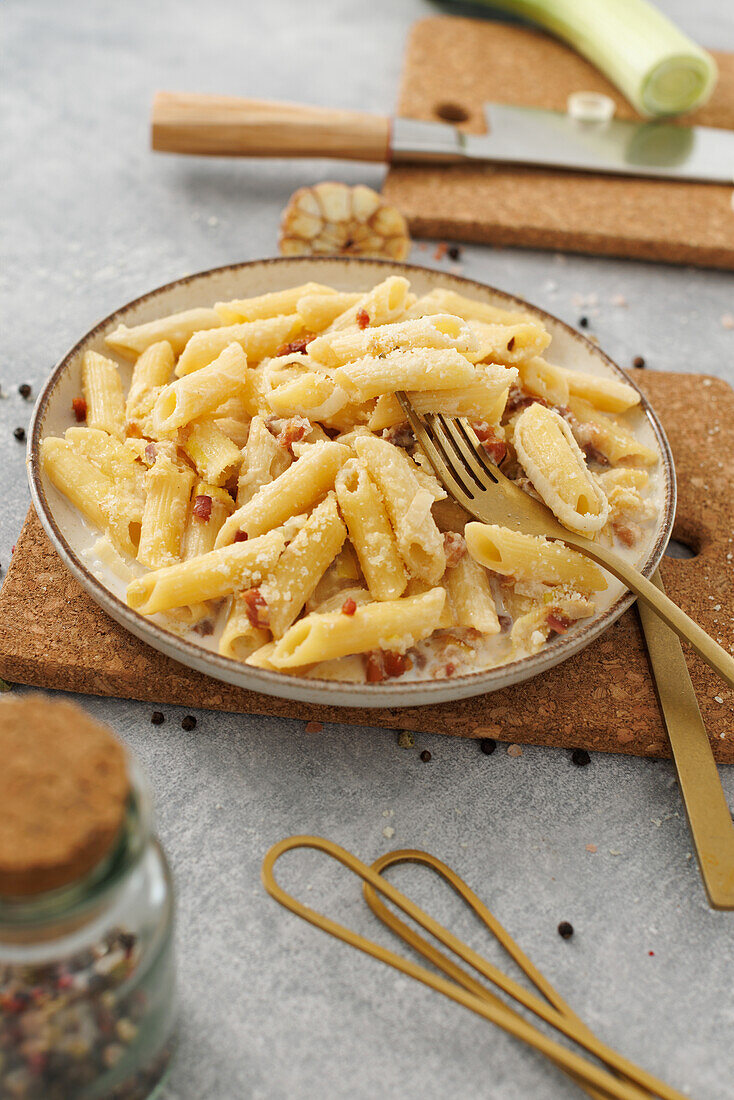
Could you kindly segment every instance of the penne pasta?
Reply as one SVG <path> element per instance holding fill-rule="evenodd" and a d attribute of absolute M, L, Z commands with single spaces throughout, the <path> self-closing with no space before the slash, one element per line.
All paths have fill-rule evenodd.
<path fill-rule="evenodd" d="M 207 553 L 214 549 L 216 537 L 224 522 L 234 509 L 234 503 L 230 495 L 224 490 L 215 485 L 199 480 L 195 485 L 191 494 L 180 551 L 181 559 L 185 561 Z"/>
<path fill-rule="evenodd" d="M 241 451 L 216 424 L 212 418 L 205 418 L 190 423 L 184 431 L 184 437 L 181 446 L 192 462 L 201 478 L 216 486 L 222 486 L 236 477 L 242 458 Z"/>
<path fill-rule="evenodd" d="M 323 614 L 313 613 L 295 623 L 276 645 L 269 657 L 272 666 L 278 669 L 287 669 L 377 649 L 401 653 L 432 633 L 436 626 L 445 602 L 445 589 L 435 588 L 422 595 L 369 604 L 359 607 L 350 616 L 342 611 Z"/>
<path fill-rule="evenodd" d="M 517 369 L 490 364 L 475 367 L 475 380 L 455 389 L 409 392 L 408 396 L 416 412 L 421 416 L 438 412 L 450 417 L 465 417 L 491 425 L 498 424 L 505 408 L 510 387 L 517 379 Z M 378 397 L 368 425 L 371 431 L 377 432 L 406 421 L 405 415 L 395 395 L 390 393 Z"/>
<path fill-rule="evenodd" d="M 124 436 L 125 420 L 125 406 L 120 375 L 116 364 L 109 359 L 93 351 L 87 351 L 83 357 L 81 375 L 82 389 L 87 408 L 86 423 L 89 428 L 102 430 L 121 440 Z"/>
<path fill-rule="evenodd" d="M 577 371 L 563 370 L 570 395 L 582 399 L 600 410 L 615 413 L 625 412 L 640 403 L 640 395 L 634 387 L 617 379 L 607 376 L 599 376 Z"/>
<path fill-rule="evenodd" d="M 234 343 L 238 344 L 250 362 L 255 363 L 276 354 L 279 348 L 290 341 L 302 331 L 303 323 L 299 315 L 294 313 L 286 316 L 278 316 L 256 321 L 227 326 L 219 329 L 193 333 L 179 359 L 175 372 L 180 379 L 200 370 L 210 364 L 228 347 Z"/>
<path fill-rule="evenodd" d="M 156 401 L 153 412 L 153 422 L 158 433 L 166 434 L 214 411 L 227 397 L 244 393 L 246 388 L 247 358 L 238 343 L 230 343 L 215 360 L 192 376 L 183 377 L 163 388 Z"/>
<path fill-rule="evenodd" d="M 126 597 L 128 606 L 144 615 L 148 615 L 228 595 L 239 589 L 259 584 L 267 572 L 272 568 L 283 549 L 284 543 L 283 533 L 272 531 L 248 542 L 220 548 L 198 557 L 155 570 L 129 584 Z"/>
<path fill-rule="evenodd" d="M 152 429 L 152 410 L 161 388 L 170 381 L 174 365 L 174 354 L 171 344 L 167 341 L 158 341 L 147 348 L 137 359 L 133 371 L 132 379 L 125 406 L 125 418 L 128 431 L 132 426 L 143 435 L 149 435 Z"/>
<path fill-rule="evenodd" d="M 466 386 L 476 378 L 475 367 L 459 352 L 454 349 L 420 349 L 393 352 L 382 357 L 369 356 L 349 362 L 336 370 L 334 376 L 336 381 L 352 399 L 363 402 L 383 394 L 391 394 L 398 390 L 416 391 L 435 390 L 453 390 Z"/>
<path fill-rule="evenodd" d="M 484 634 L 496 634 L 500 632 L 500 625 L 490 583 L 485 569 L 466 552 L 455 566 L 446 571 L 445 584 L 457 626 L 475 629 Z"/>
<path fill-rule="evenodd" d="M 601 531 L 608 519 L 609 506 L 604 492 L 587 468 L 585 459 L 567 421 L 554 410 L 538 404 L 532 404 L 520 414 L 515 424 L 513 443 L 519 460 L 538 493 L 562 523 L 571 530 L 587 535 L 593 535 Z"/>
<path fill-rule="evenodd" d="M 266 604 L 266 616 L 269 629 L 275 639 L 279 639 L 293 622 L 315 590 L 321 578 L 342 547 L 347 533 L 338 511 L 334 494 L 330 493 L 314 511 L 284 551 L 275 568 L 259 589 Z"/>
<path fill-rule="evenodd" d="M 253 625 L 251 605 L 243 596 L 234 595 L 231 604 L 219 643 L 218 650 L 221 655 L 243 662 L 262 647 L 269 643 L 269 632 L 265 629 Z"/>
<path fill-rule="evenodd" d="M 591 560 L 560 543 L 510 530 L 499 526 L 471 522 L 466 524 L 464 535 L 469 552 L 476 562 L 495 573 L 523 581 L 537 581 L 544 584 L 569 584 L 584 592 L 603 591 L 608 586 L 602 572 Z"/>
<path fill-rule="evenodd" d="M 410 459 L 391 443 L 373 436 L 361 436 L 355 439 L 354 447 L 380 491 L 395 534 L 399 552 L 410 573 L 430 584 L 438 583 L 444 572 L 446 563 L 442 537 L 431 514 L 433 496 L 418 480 Z"/>
<path fill-rule="evenodd" d="M 366 323 L 372 326 L 386 325 L 400 319 L 407 307 L 410 287 L 408 280 L 400 276 L 390 276 L 365 294 L 355 303 L 335 318 L 328 328 L 329 332 L 352 328 L 356 325 L 358 312 L 366 319 Z"/>
<path fill-rule="evenodd" d="M 291 314 L 297 311 L 298 304 L 305 296 L 317 296 L 327 298 L 336 297 L 337 293 L 333 288 L 314 282 L 309 282 L 283 290 L 248 298 L 215 303 L 215 310 L 225 325 L 229 325 L 266 319 Z"/>
<path fill-rule="evenodd" d="M 458 318 L 447 315 L 437 315 L 430 317 L 408 320 L 378 327 L 334 332 L 317 338 L 308 344 L 308 357 L 329 368 L 336 368 L 352 360 L 369 356 L 383 356 L 395 351 L 415 348 L 454 349 L 466 355 L 478 350 L 478 341 L 469 326 Z"/>
<path fill-rule="evenodd" d="M 483 362 L 487 361 L 515 365 L 526 359 L 540 356 L 550 343 L 550 336 L 539 323 L 531 321 L 525 321 L 509 325 L 499 324 L 488 324 L 478 321 L 471 321 L 470 325 L 477 339 L 477 350 L 469 355 L 473 362 Z"/>
<path fill-rule="evenodd" d="M 239 508 L 228 518 L 218 536 L 216 546 L 221 547 L 233 543 L 240 531 L 250 539 L 281 525 L 290 517 L 308 510 L 321 500 L 334 486 L 334 481 L 338 471 L 350 455 L 349 449 L 341 444 L 320 442 L 310 447 L 308 453 L 298 460 L 273 481 L 262 486 L 248 502 Z"/>
<path fill-rule="evenodd" d="M 262 486 L 273 481 L 283 473 L 291 463 L 291 457 L 287 449 L 281 446 L 268 429 L 262 417 L 256 416 L 251 421 L 247 442 L 242 453 L 242 460 L 237 490 L 237 506 L 241 507 L 248 503 Z"/>
<path fill-rule="evenodd" d="M 221 326 L 221 319 L 214 309 L 206 308 L 196 308 L 155 320 L 129 328 L 121 323 L 116 330 L 105 337 L 105 343 L 119 354 L 128 359 L 135 359 L 153 344 L 162 341 L 168 342 L 176 355 L 180 354 L 193 333 Z"/>
<path fill-rule="evenodd" d="M 337 499 L 371 595 L 376 600 L 396 599 L 404 592 L 408 578 L 399 554 L 396 539 L 384 504 L 364 465 L 356 459 L 350 459 L 339 471 L 336 478 Z"/>
<path fill-rule="evenodd" d="M 169 565 L 179 560 L 181 541 L 186 524 L 190 496 L 195 478 L 194 471 L 175 462 L 163 447 L 159 447 L 153 465 L 146 476 L 146 495 L 137 560 L 153 570 Z"/>
<path fill-rule="evenodd" d="M 535 319 L 531 315 L 521 311 L 513 311 L 480 302 L 457 293 L 446 288 L 436 288 L 418 300 L 409 310 L 410 316 L 426 316 L 437 313 L 448 313 L 469 321 L 478 321 L 488 324 L 512 325 Z"/>
<path fill-rule="evenodd" d="M 636 462 L 644 466 L 650 466 L 656 464 L 658 460 L 657 452 L 643 443 L 620 421 L 602 413 L 582 398 L 571 396 L 568 401 L 571 411 L 581 425 L 585 436 L 589 442 L 613 463 L 624 462 Z"/>
<path fill-rule="evenodd" d="M 517 368 L 523 389 L 533 395 L 540 397 L 550 405 L 564 407 L 568 405 L 570 389 L 565 371 L 549 363 L 540 356 L 536 356 L 518 363 Z"/>
<path fill-rule="evenodd" d="M 299 298 L 295 309 L 301 317 L 306 331 L 310 333 L 320 333 L 330 325 L 339 316 L 358 303 L 364 296 L 360 293 L 351 293 L 338 292 L 327 294 L 323 293 L 309 294 Z"/>

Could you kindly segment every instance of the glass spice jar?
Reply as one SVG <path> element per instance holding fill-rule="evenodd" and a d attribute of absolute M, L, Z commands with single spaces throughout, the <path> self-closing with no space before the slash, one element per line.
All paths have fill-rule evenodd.
<path fill-rule="evenodd" d="M 173 909 L 172 882 L 166 858 L 153 832 L 150 792 L 140 767 L 124 754 L 112 734 L 70 703 L 49 703 L 38 695 L 0 704 L 0 755 L 11 769 L 22 742 L 26 751 L 11 779 L 0 778 L 0 793 L 6 803 L 15 797 L 12 819 L 15 836 L 7 837 L 0 822 L 0 1100 L 144 1100 L 158 1092 L 170 1061 L 174 1020 Z M 125 783 L 119 825 L 101 858 L 69 879 L 71 867 L 79 872 L 111 822 L 95 817 L 95 804 L 108 807 L 110 761 L 99 749 L 105 736 L 122 755 Z M 58 733 L 59 707 L 63 726 L 73 743 L 72 759 L 48 751 L 48 733 Z M 58 874 L 64 844 L 53 845 L 54 812 L 68 804 L 66 820 L 56 825 L 66 838 L 66 864 Z M 34 731 L 41 716 L 47 727 L 36 752 L 45 753 L 39 783 L 35 780 Z M 36 835 L 48 836 L 44 857 L 39 857 Z M 82 823 L 70 830 L 68 818 L 75 810 Z M 90 727 L 99 741 L 91 747 L 84 741 Z M 76 760 L 84 761 L 78 777 L 73 774 Z M 87 859 L 79 859 L 86 839 Z M 63 798 L 54 794 L 64 784 Z"/>

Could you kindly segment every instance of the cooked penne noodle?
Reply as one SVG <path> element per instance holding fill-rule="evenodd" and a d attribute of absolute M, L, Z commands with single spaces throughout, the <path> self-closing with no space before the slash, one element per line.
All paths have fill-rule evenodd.
<path fill-rule="evenodd" d="M 158 341 L 147 348 L 137 359 L 133 371 L 132 379 L 125 406 L 125 417 L 128 427 L 135 425 L 142 434 L 148 434 L 152 423 L 150 419 L 155 401 L 161 388 L 170 381 L 174 365 L 174 354 L 171 344 L 167 341 Z"/>
<path fill-rule="evenodd" d="M 517 367 L 523 388 L 531 394 L 540 397 L 550 405 L 563 407 L 568 405 L 569 395 L 569 383 L 564 370 L 549 363 L 540 356 L 536 356 L 518 363 Z"/>
<path fill-rule="evenodd" d="M 475 379 L 467 385 L 454 389 L 411 392 L 407 395 L 416 412 L 421 416 L 432 413 L 439 413 L 451 417 L 465 417 L 492 425 L 498 424 L 506 405 L 509 388 L 517 378 L 517 370 L 500 365 L 488 364 L 475 367 Z M 406 417 L 395 395 L 391 393 L 379 397 L 369 422 L 369 427 L 374 433 L 404 422 Z"/>
<path fill-rule="evenodd" d="M 419 299 L 409 310 L 411 316 L 425 316 L 437 313 L 449 313 L 468 321 L 474 320 L 490 324 L 511 325 L 534 319 L 532 315 L 521 311 L 514 311 L 490 305 L 467 297 L 445 288 L 436 288 Z"/>
<path fill-rule="evenodd" d="M 153 412 L 153 421 L 157 431 L 166 434 L 212 412 L 229 396 L 236 396 L 244 393 L 246 387 L 247 359 L 239 344 L 231 342 L 215 360 L 192 376 L 187 375 L 164 387 L 157 399 Z"/>
<path fill-rule="evenodd" d="M 142 520 L 142 525 L 137 560 L 153 570 L 170 565 L 179 560 L 182 537 L 186 526 L 189 501 L 195 477 L 193 470 L 173 461 L 163 448 L 158 448 L 154 464 L 146 476 L 146 497 Z"/>
<path fill-rule="evenodd" d="M 636 389 L 630 385 L 612 377 L 594 375 L 578 371 L 563 370 L 570 394 L 588 402 L 599 410 L 615 413 L 624 412 L 640 403 L 640 395 Z"/>
<path fill-rule="evenodd" d="M 484 634 L 496 634 L 500 632 L 500 625 L 490 583 L 485 569 L 472 558 L 469 554 L 465 553 L 455 566 L 446 570 L 445 583 L 457 626 L 472 628 Z"/>
<path fill-rule="evenodd" d="M 453 349 L 425 349 L 420 348 L 393 352 L 383 357 L 369 356 L 349 362 L 335 371 L 336 382 L 354 399 L 363 402 L 386 393 L 391 394 L 398 390 L 416 391 L 435 390 L 452 390 L 469 385 L 476 377 L 475 369 L 465 356 Z"/>
<path fill-rule="evenodd" d="M 408 579 L 398 551 L 396 540 L 382 499 L 376 487 L 370 478 L 364 465 L 356 459 L 350 459 L 340 470 L 336 478 L 336 491 L 339 505 L 371 595 L 377 600 L 397 599 L 405 589 Z"/>
<path fill-rule="evenodd" d="M 337 316 L 328 328 L 329 332 L 352 328 L 357 325 L 357 313 L 366 316 L 368 325 L 375 326 L 385 325 L 398 320 L 407 308 L 410 284 L 407 279 L 400 276 L 390 276 L 361 297 L 359 301 Z"/>
<path fill-rule="evenodd" d="M 587 468 L 585 459 L 567 421 L 553 409 L 534 403 L 522 412 L 515 423 L 513 442 L 518 458 L 536 490 L 562 523 L 571 530 L 587 535 L 593 535 L 601 531 L 608 519 L 609 506 L 604 492 Z"/>
<path fill-rule="evenodd" d="M 261 537 L 246 542 L 220 548 L 198 557 L 153 571 L 134 581 L 128 586 L 126 599 L 129 607 L 146 615 L 228 595 L 239 589 L 258 585 L 268 571 L 272 568 L 284 547 L 283 534 L 277 531 L 271 531 Z"/>
<path fill-rule="evenodd" d="M 330 493 L 314 511 L 292 541 L 288 544 L 273 571 L 259 589 L 267 605 L 266 617 L 270 631 L 275 639 L 280 638 L 294 621 L 317 586 L 321 578 L 340 550 L 348 533 L 338 512 L 334 494 Z"/>
<path fill-rule="evenodd" d="M 296 313 L 299 300 L 310 295 L 317 295 L 325 297 L 335 297 L 337 292 L 333 288 L 314 282 L 308 282 L 285 290 L 272 292 L 254 297 L 215 303 L 215 309 L 225 325 L 249 322 Z"/>
<path fill-rule="evenodd" d="M 339 316 L 358 303 L 364 296 L 360 293 L 337 292 L 333 293 L 308 294 L 299 299 L 296 306 L 296 310 L 302 318 L 305 330 L 310 333 L 320 333 L 330 325 Z"/>
<path fill-rule="evenodd" d="M 351 616 L 342 611 L 323 614 L 313 613 L 295 623 L 276 645 L 269 658 L 272 666 L 278 669 L 285 669 L 378 649 L 401 654 L 434 631 L 440 616 L 446 596 L 445 589 L 435 588 L 422 595 L 358 606 Z"/>
<path fill-rule="evenodd" d="M 124 436 L 125 420 L 125 405 L 120 374 L 116 364 L 109 359 L 93 351 L 86 351 L 82 361 L 81 378 L 83 395 L 87 405 L 86 422 L 89 428 L 103 430 L 121 440 Z"/>
<path fill-rule="evenodd" d="M 47 438 L 41 441 L 40 452 L 43 469 L 53 484 L 85 517 L 94 527 L 107 533 L 116 549 L 121 553 L 131 557 L 135 556 L 140 536 L 140 518 L 138 506 L 131 508 L 127 493 L 120 494 L 116 489 L 114 481 L 81 455 L 74 450 L 70 443 L 57 438 Z"/>
<path fill-rule="evenodd" d="M 620 421 L 599 412 L 593 405 L 579 397 L 571 396 L 569 400 L 570 409 L 584 429 L 588 429 L 589 442 L 600 451 L 613 463 L 634 461 L 644 466 L 655 465 L 658 460 L 657 452 L 643 443 L 625 426 Z"/>
<path fill-rule="evenodd" d="M 145 470 L 130 448 L 102 430 L 82 427 L 71 427 L 66 430 L 64 437 L 76 452 L 82 455 L 111 479 L 119 493 L 129 494 L 131 508 L 133 499 L 138 502 L 141 517 L 145 493 Z"/>
<path fill-rule="evenodd" d="M 222 320 L 213 308 L 197 308 L 185 311 L 129 328 L 121 323 L 116 330 L 105 337 L 105 343 L 122 356 L 129 359 L 135 359 L 149 347 L 160 341 L 168 341 L 176 355 L 180 354 L 193 333 L 221 326 Z"/>
<path fill-rule="evenodd" d="M 473 320 L 470 324 L 477 339 L 477 350 L 468 357 L 476 363 L 487 361 L 515 365 L 523 360 L 541 355 L 550 343 L 550 336 L 538 322 L 525 321 L 509 325 L 497 324 L 488 324 Z"/>
<path fill-rule="evenodd" d="M 591 560 L 558 542 L 552 542 L 544 538 L 522 534 L 500 526 L 471 522 L 466 525 L 464 534 L 469 552 L 476 562 L 493 572 L 522 581 L 538 581 L 545 584 L 570 584 L 585 593 L 604 590 L 608 587 L 602 572 Z"/>
<path fill-rule="evenodd" d="M 194 333 L 181 354 L 175 372 L 178 377 L 187 376 L 202 369 L 212 362 L 232 343 L 237 343 L 249 361 L 258 362 L 267 357 L 275 355 L 279 348 L 290 341 L 302 331 L 303 323 L 299 315 L 293 314 L 228 326 L 215 330 Z"/>
<path fill-rule="evenodd" d="M 433 498 L 429 491 L 421 485 L 415 474 L 411 460 L 398 448 L 386 441 L 372 435 L 355 438 L 354 447 L 380 491 L 396 536 L 398 550 L 410 573 L 431 584 L 437 583 L 444 573 L 446 562 L 442 537 L 431 514 Z"/>
<path fill-rule="evenodd" d="M 333 487 L 337 472 L 350 456 L 349 448 L 337 443 L 322 443 L 312 445 L 307 453 L 273 481 L 262 486 L 249 502 L 238 508 L 225 523 L 217 538 L 217 546 L 222 547 L 234 542 L 238 533 L 242 532 L 250 539 L 283 524 L 290 517 L 308 510 L 321 500 Z"/>
<path fill-rule="evenodd" d="M 242 461 L 237 490 L 237 506 L 241 507 L 247 504 L 262 486 L 274 480 L 287 469 L 291 462 L 291 457 L 287 449 L 281 446 L 268 429 L 262 417 L 256 416 L 251 421 L 247 442 L 242 454 Z"/>
<path fill-rule="evenodd" d="M 324 373 L 318 372 L 311 372 L 300 375 L 270 391 L 265 398 L 273 413 L 278 416 L 286 416 L 301 415 L 315 421 L 332 423 L 334 417 L 350 402 L 347 393 L 336 384 L 334 380 Z"/>
<path fill-rule="evenodd" d="M 185 430 L 181 447 L 194 464 L 199 475 L 205 480 L 216 486 L 221 486 L 232 480 L 238 472 L 242 458 L 241 451 L 216 424 L 210 417 L 190 422 Z"/>
<path fill-rule="evenodd" d="M 253 625 L 250 604 L 242 596 L 234 595 L 231 604 L 219 643 L 218 650 L 221 655 L 243 662 L 254 653 L 268 643 L 270 636 L 268 631 Z"/>
<path fill-rule="evenodd" d="M 329 368 L 336 368 L 358 358 L 369 356 L 382 356 L 394 351 L 423 347 L 436 349 L 452 348 L 467 355 L 478 350 L 478 341 L 469 326 L 458 318 L 440 314 L 434 316 L 403 321 L 378 327 L 336 332 L 318 337 L 308 345 L 309 358 Z"/>

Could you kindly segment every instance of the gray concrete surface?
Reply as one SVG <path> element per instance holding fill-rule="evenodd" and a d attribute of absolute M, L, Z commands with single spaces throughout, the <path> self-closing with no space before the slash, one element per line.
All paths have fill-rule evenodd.
<path fill-rule="evenodd" d="M 512 1040 L 435 995 L 296 921 L 267 898 L 259 883 L 259 862 L 270 843 L 293 832 L 321 832 L 370 860 L 396 846 L 424 846 L 461 872 L 576 1009 L 605 1039 L 691 1096 L 722 1100 L 733 1096 L 733 915 L 711 913 L 705 902 L 671 765 L 598 755 L 584 770 L 572 766 L 566 752 L 526 748 L 520 758 L 481 755 L 476 744 L 420 735 L 413 751 L 400 750 L 391 732 L 337 726 L 306 735 L 302 723 L 198 712 L 195 732 L 181 731 L 182 710 L 167 706 L 164 726 L 150 726 L 148 706 L 90 698 L 84 705 L 115 728 L 147 767 L 156 791 L 160 829 L 178 884 L 181 1047 L 167 1092 L 169 1100 L 463 1098 L 559 1100 L 575 1088 Z M 0 79 L 0 325 L 0 469 L 0 560 L 5 566 L 28 504 L 22 447 L 11 435 L 31 411 L 15 391 L 23 381 L 38 389 L 56 359 L 97 319 L 133 296 L 186 272 L 275 252 L 279 212 L 294 187 L 326 176 L 380 184 L 381 168 L 307 163 L 241 163 L 154 157 L 147 150 L 147 114 L 156 88 L 228 92 L 388 111 L 395 100 L 404 37 L 411 22 L 433 10 L 421 0 L 262 0 L 128 0 L 123 5 L 80 0 L 7 0 L 0 10 L 3 64 Z M 652 368 L 709 372 L 734 380 L 734 334 L 720 319 L 734 307 L 732 275 L 577 257 L 467 247 L 462 264 L 467 275 L 516 291 L 572 322 L 587 313 L 604 347 L 623 364 L 642 353 Z M 374 933 L 353 881 L 306 856 L 284 868 L 284 880 L 310 901 Z M 703 42 L 734 49 L 734 14 L 725 0 L 669 0 L 661 5 Z M 485 942 L 444 891 L 407 869 L 394 876 L 481 947 Z M 575 924 L 573 940 L 561 941 L 555 927 L 562 918 Z M 734 772 L 723 778 L 734 803 Z M 412 257 L 432 265 L 432 248 Z M 424 747 L 434 755 L 429 765 L 417 758 Z"/>

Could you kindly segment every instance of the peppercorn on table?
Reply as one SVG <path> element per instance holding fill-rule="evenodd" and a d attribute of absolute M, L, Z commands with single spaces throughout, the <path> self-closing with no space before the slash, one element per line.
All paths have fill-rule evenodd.
<path fill-rule="evenodd" d="M 707 909 L 671 762 L 527 746 L 283 719 L 88 696 L 74 698 L 127 742 L 151 779 L 161 841 L 171 860 L 178 900 L 179 1047 L 165 1095 L 168 1100 L 370 1099 L 379 1093 L 409 1100 L 445 1097 L 556 1100 L 574 1095 L 568 1081 L 482 1021 L 282 914 L 259 885 L 260 864 L 269 845 L 295 832 L 324 834 L 369 862 L 393 848 L 421 847 L 447 862 L 472 887 L 578 1014 L 611 1046 L 692 1097 L 729 1100 L 732 916 Z M 328 178 L 380 187 L 382 168 L 342 163 L 192 160 L 149 156 L 144 126 L 154 88 L 190 88 L 390 112 L 395 107 L 402 53 L 410 24 L 436 11 L 426 0 L 322 1 L 308 10 L 291 0 L 255 6 L 224 0 L 203 7 L 191 0 L 105 7 L 83 0 L 70 6 L 39 0 L 33 5 L 5 5 L 6 48 L 0 295 L 5 320 L 0 403 L 0 582 L 28 508 L 23 445 L 13 431 L 26 429 L 34 396 L 56 359 L 91 325 L 122 302 L 183 273 L 274 252 L 280 213 L 295 189 Z M 410 262 L 456 271 L 522 295 L 589 333 L 625 368 L 641 355 L 649 371 L 700 371 L 734 382 L 734 313 L 731 274 L 460 245 L 454 259 L 439 241 L 414 245 Z M 350 879 L 312 855 L 280 872 L 288 891 L 373 938 L 380 934 Z M 387 873 L 435 917 L 485 954 L 488 944 L 461 915 L 460 903 L 413 867 Z M 683 0 L 659 0 L 659 5 L 701 43 L 734 51 L 734 21 L 717 0 L 703 0 L 693 12 Z M 734 805 L 734 772 L 723 768 L 725 790 Z M 732 707 L 725 689 L 708 707 Z M 42 572 L 32 580 L 41 594 L 49 579 Z"/>

